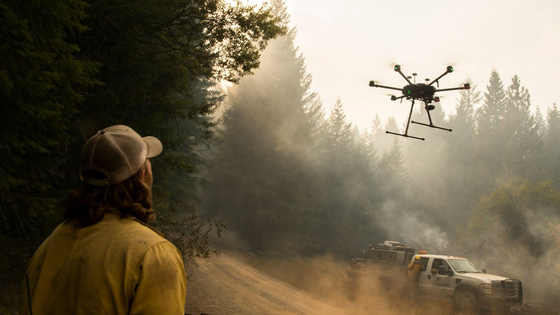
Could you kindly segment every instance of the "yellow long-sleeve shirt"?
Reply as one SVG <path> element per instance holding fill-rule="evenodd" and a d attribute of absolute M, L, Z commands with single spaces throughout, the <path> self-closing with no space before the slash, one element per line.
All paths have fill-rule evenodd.
<path fill-rule="evenodd" d="M 114 214 L 105 214 L 105 218 L 96 224 L 82 228 L 76 228 L 66 223 L 59 225 L 34 254 L 28 266 L 29 289 L 33 315 L 50 314 L 72 314 L 76 315 L 97 314 L 158 314 L 180 315 L 184 314 L 186 287 L 186 278 L 183 261 L 179 251 L 156 230 L 134 218 L 123 218 Z M 22 296 L 22 314 L 29 314 L 29 301 L 27 297 L 27 284 Z"/>
<path fill-rule="evenodd" d="M 415 263 L 415 261 L 413 261 L 408 265 L 407 270 L 408 268 L 408 277 L 412 279 L 418 279 L 422 270 L 424 270 L 424 267 L 420 261 L 417 262 L 419 263 Z"/>

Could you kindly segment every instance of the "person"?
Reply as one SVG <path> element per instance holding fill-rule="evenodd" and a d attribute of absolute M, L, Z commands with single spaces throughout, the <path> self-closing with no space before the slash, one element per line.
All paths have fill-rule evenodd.
<path fill-rule="evenodd" d="M 414 258 L 414 260 L 410 262 L 407 268 L 408 270 L 408 276 L 410 280 L 414 282 L 418 282 L 419 277 L 422 270 L 425 270 L 425 268 L 422 263 L 421 264 L 420 258 L 417 254 Z"/>
<path fill-rule="evenodd" d="M 419 278 L 420 276 L 420 272 L 425 269 L 425 268 L 421 262 L 420 258 L 417 254 L 413 260 L 414 261 L 411 261 L 407 267 L 408 271 L 408 276 L 410 284 L 410 295 L 411 295 L 414 300 L 417 294 Z"/>
<path fill-rule="evenodd" d="M 439 268 L 440 264 L 439 260 L 435 260 L 432 267 L 431 273 L 433 274 L 437 274 L 439 272 Z"/>
<path fill-rule="evenodd" d="M 121 124 L 103 129 L 87 141 L 82 150 L 80 176 L 82 180 L 81 188 L 69 194 L 63 216 L 64 222 L 60 224 L 35 252 L 28 265 L 22 299 L 22 314 L 72 314 L 76 315 L 97 314 L 164 314 L 175 315 L 184 314 L 186 287 L 186 277 L 182 257 L 177 248 L 147 223 L 154 221 L 156 216 L 152 206 L 152 187 L 153 177 L 150 159 L 159 155 L 164 147 L 156 137 L 142 137 L 129 127 Z"/>

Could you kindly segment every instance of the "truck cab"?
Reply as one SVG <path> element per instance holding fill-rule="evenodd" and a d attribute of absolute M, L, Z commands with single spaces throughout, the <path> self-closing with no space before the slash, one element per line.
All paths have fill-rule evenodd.
<path fill-rule="evenodd" d="M 450 299 L 454 301 L 456 308 L 466 311 L 474 311 L 481 308 L 490 308 L 499 313 L 507 313 L 511 305 L 521 305 L 523 300 L 523 293 L 521 281 L 500 276 L 488 274 L 484 270 L 480 270 L 465 258 L 453 256 L 422 254 L 418 254 L 423 267 L 418 282 L 418 295 L 423 295 Z"/>

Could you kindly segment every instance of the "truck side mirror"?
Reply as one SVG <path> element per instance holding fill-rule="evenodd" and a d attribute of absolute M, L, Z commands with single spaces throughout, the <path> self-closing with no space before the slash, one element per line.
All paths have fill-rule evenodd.
<path fill-rule="evenodd" d="M 486 269 L 482 269 L 482 271 L 485 275 L 487 273 Z"/>
<path fill-rule="evenodd" d="M 446 275 L 445 268 L 445 266 L 439 266 L 438 269 L 438 274 L 441 275 Z"/>

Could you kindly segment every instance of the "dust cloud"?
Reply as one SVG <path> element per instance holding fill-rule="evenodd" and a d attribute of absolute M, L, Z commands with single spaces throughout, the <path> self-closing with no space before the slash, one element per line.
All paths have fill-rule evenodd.
<path fill-rule="evenodd" d="M 268 274 L 275 278 L 296 288 L 310 293 L 319 300 L 345 310 L 349 314 L 363 315 L 370 314 L 385 314 L 390 315 L 405 314 L 432 314 L 436 315 L 453 314 L 453 307 L 451 303 L 444 303 L 432 301 L 423 301 L 415 304 L 410 298 L 405 277 L 400 279 L 404 282 L 398 281 L 398 277 L 391 278 L 390 283 L 385 282 L 372 275 L 356 279 L 350 278 L 345 272 L 350 269 L 348 263 L 337 260 L 330 254 L 311 258 L 296 257 L 281 259 L 268 259 L 264 257 L 255 257 L 248 262 L 259 270 Z"/>

